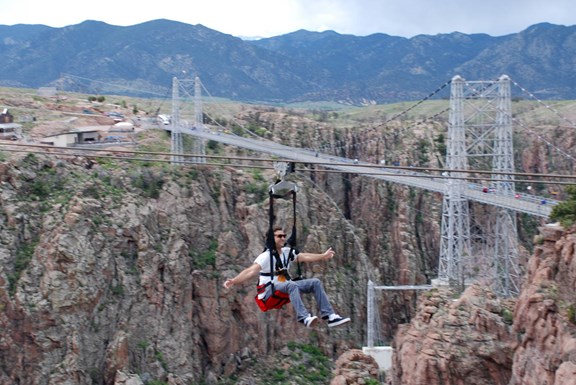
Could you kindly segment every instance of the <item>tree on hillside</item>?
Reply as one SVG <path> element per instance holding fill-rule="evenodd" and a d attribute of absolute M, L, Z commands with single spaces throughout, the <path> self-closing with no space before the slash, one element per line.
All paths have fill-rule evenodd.
<path fill-rule="evenodd" d="M 559 205 L 554 206 L 549 217 L 553 220 L 559 221 L 565 228 L 571 227 L 576 221 L 576 185 L 571 185 L 566 188 L 566 192 L 569 196 L 567 200 L 558 204 Z"/>

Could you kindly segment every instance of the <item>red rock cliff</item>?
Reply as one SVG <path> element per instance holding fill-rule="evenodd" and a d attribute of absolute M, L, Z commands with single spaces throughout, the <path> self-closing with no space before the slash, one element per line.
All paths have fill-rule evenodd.
<path fill-rule="evenodd" d="M 394 341 L 396 352 L 391 377 L 393 385 L 470 385 L 572 385 L 576 383 L 576 233 L 562 229 L 545 227 L 538 238 L 539 244 L 530 260 L 527 274 L 519 298 L 515 300 L 498 299 L 490 291 L 478 286 L 470 286 L 458 299 L 454 299 L 450 290 L 436 289 L 421 295 L 417 315 L 410 324 L 401 326 Z"/>

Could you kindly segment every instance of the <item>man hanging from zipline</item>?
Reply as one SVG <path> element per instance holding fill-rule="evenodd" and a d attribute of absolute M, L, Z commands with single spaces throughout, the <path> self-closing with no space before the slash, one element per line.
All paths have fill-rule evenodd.
<path fill-rule="evenodd" d="M 290 301 L 297 315 L 297 320 L 307 327 L 314 327 L 317 323 L 318 317 L 311 314 L 306 308 L 301 298 L 301 293 L 313 293 L 317 303 L 319 315 L 327 321 L 329 328 L 349 322 L 351 318 L 344 318 L 335 313 L 323 288 L 321 281 L 317 278 L 313 278 L 297 280 L 291 280 L 288 272 L 288 268 L 291 261 L 306 263 L 333 259 L 335 252 L 330 248 L 321 254 L 307 253 L 299 253 L 289 247 L 285 247 L 286 234 L 281 227 L 274 227 L 274 237 L 276 241 L 276 250 L 284 268 L 276 269 L 276 261 L 272 260 L 273 269 L 270 269 L 270 251 L 266 250 L 257 257 L 253 264 L 242 271 L 235 277 L 224 282 L 224 287 L 229 288 L 242 283 L 259 275 L 257 300 L 263 301 L 264 309 L 260 303 L 261 310 L 265 311 L 282 306 Z M 270 271 L 275 271 L 272 281 Z M 288 254 L 292 250 L 292 255 Z"/>
<path fill-rule="evenodd" d="M 335 254 L 331 247 L 321 254 L 297 252 L 296 246 L 296 185 L 282 180 L 270 187 L 270 221 L 265 251 L 256 258 L 253 264 L 242 271 L 235 277 L 224 281 L 224 287 L 228 289 L 258 276 L 257 294 L 255 298 L 258 305 L 262 311 L 280 308 L 289 302 L 291 302 L 299 322 L 310 328 L 316 325 L 318 321 L 318 316 L 314 316 L 306 309 L 301 297 L 301 293 L 313 293 L 316 300 L 320 317 L 327 321 L 329 328 L 350 322 L 350 318 L 343 318 L 335 312 L 331 305 L 320 280 L 316 278 L 302 279 L 300 275 L 300 263 L 307 263 L 333 259 Z M 274 219 L 274 211 L 273 206 L 274 198 L 284 197 L 290 194 L 293 198 L 293 209 L 294 217 L 292 233 L 288 239 L 284 229 L 273 225 Z M 298 277 L 293 280 L 288 273 L 290 265 L 294 260 L 298 263 Z"/>

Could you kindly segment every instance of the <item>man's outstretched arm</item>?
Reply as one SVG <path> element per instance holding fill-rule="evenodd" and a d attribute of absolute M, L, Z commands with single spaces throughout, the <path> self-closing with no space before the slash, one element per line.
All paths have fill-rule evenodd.
<path fill-rule="evenodd" d="M 261 269 L 261 265 L 254 263 L 239 273 L 236 277 L 229 279 L 224 282 L 224 287 L 228 289 L 235 285 L 240 284 L 249 279 L 258 276 Z"/>
<path fill-rule="evenodd" d="M 333 248 L 328 248 L 325 252 L 320 254 L 314 253 L 299 253 L 297 259 L 298 257 L 298 261 L 306 263 L 319 261 L 324 260 L 329 260 L 333 258 L 335 254 L 335 252 L 331 249 Z"/>

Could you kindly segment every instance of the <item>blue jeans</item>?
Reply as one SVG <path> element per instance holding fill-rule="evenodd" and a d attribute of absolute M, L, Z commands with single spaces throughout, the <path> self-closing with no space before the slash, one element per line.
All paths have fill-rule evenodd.
<path fill-rule="evenodd" d="M 334 312 L 320 280 L 316 278 L 312 278 L 295 281 L 291 281 L 281 282 L 274 284 L 274 289 L 279 290 L 285 293 L 288 293 L 293 307 L 296 312 L 298 321 L 301 321 L 308 317 L 310 313 L 305 307 L 301 298 L 301 293 L 313 293 L 317 303 L 320 317 L 328 316 Z M 271 294 L 267 293 L 265 299 Z"/>

